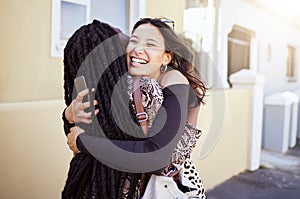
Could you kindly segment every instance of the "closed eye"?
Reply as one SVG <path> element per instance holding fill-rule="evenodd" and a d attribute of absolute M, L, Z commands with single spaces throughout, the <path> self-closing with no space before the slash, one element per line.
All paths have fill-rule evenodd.
<path fill-rule="evenodd" d="M 146 46 L 149 47 L 156 47 L 156 44 L 152 43 L 146 43 Z"/>
<path fill-rule="evenodd" d="M 129 42 L 133 43 L 137 43 L 139 40 L 139 38 L 137 36 L 133 35 L 129 38 Z"/>
<path fill-rule="evenodd" d="M 128 42 L 133 43 L 137 43 L 139 41 L 136 39 L 132 38 L 128 40 L 130 41 Z"/>

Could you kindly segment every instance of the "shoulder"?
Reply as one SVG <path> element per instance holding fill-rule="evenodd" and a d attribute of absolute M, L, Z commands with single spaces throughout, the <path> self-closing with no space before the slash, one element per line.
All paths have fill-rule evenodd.
<path fill-rule="evenodd" d="M 159 84 L 164 88 L 171 85 L 178 84 L 184 84 L 188 85 L 189 84 L 188 80 L 180 71 L 176 70 L 170 70 L 168 71 L 167 71 L 163 74 L 162 75 L 159 81 Z"/>

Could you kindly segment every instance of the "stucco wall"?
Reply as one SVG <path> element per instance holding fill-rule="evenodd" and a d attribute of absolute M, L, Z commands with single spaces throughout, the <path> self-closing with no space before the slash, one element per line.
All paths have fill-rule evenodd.
<path fill-rule="evenodd" d="M 12 0 L 7 0 L 1 3 L 0 11 L 1 13 L 0 22 L 1 26 L 0 37 L 0 54 L 1 58 L 0 89 L 0 102 L 32 101 L 36 100 L 55 99 L 62 98 L 63 94 L 62 85 L 62 59 L 50 58 L 51 30 L 51 1 L 30 0 L 26 1 Z"/>
<path fill-rule="evenodd" d="M 0 10 L 1 14 L 0 22 L 1 26 L 0 37 L 0 54 L 1 58 L 0 89 L 0 125 L 1 123 L 0 160 L 1 164 L 0 169 L 0 198 L 60 198 L 60 193 L 64 184 L 69 161 L 72 155 L 68 149 L 66 144 L 66 140 L 63 134 L 62 125 L 60 116 L 64 106 L 63 98 L 62 77 L 63 66 L 62 59 L 51 58 L 50 54 L 51 36 L 51 1 L 47 1 L 31 0 L 27 1 L 7 0 L 1 4 Z"/>
<path fill-rule="evenodd" d="M 249 158 L 248 151 L 249 145 L 250 123 L 251 119 L 250 112 L 250 94 L 249 90 L 231 89 L 229 90 L 216 90 L 211 93 L 207 100 L 207 104 L 201 108 L 199 116 L 198 125 L 203 133 L 192 155 L 193 161 L 194 161 L 207 189 L 210 189 L 233 176 L 247 169 L 248 160 Z"/>
<path fill-rule="evenodd" d="M 66 139 L 62 127 L 62 121 L 60 116 L 64 106 L 63 100 L 52 100 L 48 101 L 15 103 L 0 104 L 0 118 L 1 130 L 0 151 L 0 198 L 5 199 L 14 199 L 18 198 L 31 199 L 48 199 L 61 198 L 61 193 L 67 174 L 67 172 L 72 155 L 66 144 Z"/>
<path fill-rule="evenodd" d="M 155 17 L 166 17 L 171 19 L 175 21 L 175 31 L 179 33 L 183 33 L 183 17 L 185 6 L 185 0 L 175 0 L 177 1 L 169 0 L 163 0 L 165 1 L 159 0 L 146 0 L 146 16 Z"/>

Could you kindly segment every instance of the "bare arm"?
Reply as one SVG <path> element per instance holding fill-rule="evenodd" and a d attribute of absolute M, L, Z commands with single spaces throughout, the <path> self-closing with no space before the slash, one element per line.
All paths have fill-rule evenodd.
<path fill-rule="evenodd" d="M 200 106 L 195 106 L 197 107 L 189 108 L 188 113 L 187 119 L 188 123 L 189 123 L 195 126 L 197 125 L 198 114 L 200 109 Z"/>

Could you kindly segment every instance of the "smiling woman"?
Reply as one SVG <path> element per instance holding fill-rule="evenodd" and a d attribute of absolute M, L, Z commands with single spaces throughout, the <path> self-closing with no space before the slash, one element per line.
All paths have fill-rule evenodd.
<path fill-rule="evenodd" d="M 162 65 L 166 67 L 170 63 L 171 59 L 171 54 L 165 51 L 164 39 L 162 35 L 159 30 L 154 26 L 150 24 L 143 24 L 137 29 L 133 32 L 131 36 L 126 50 L 127 54 L 128 71 L 131 75 L 140 76 L 145 76 L 150 77 L 158 81 L 159 76 L 160 76 L 162 71 L 160 69 Z"/>

